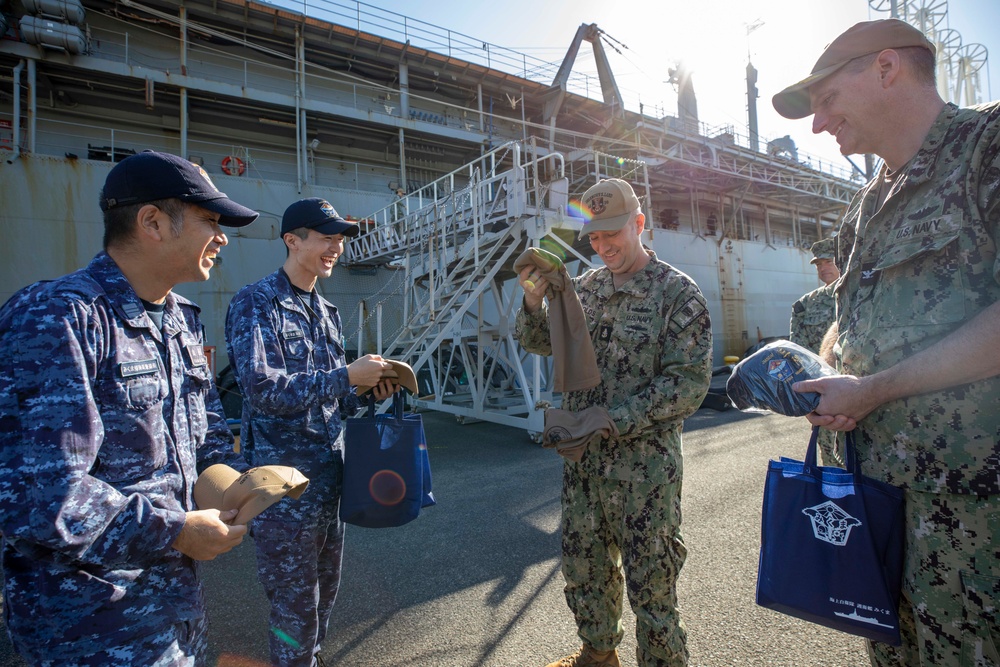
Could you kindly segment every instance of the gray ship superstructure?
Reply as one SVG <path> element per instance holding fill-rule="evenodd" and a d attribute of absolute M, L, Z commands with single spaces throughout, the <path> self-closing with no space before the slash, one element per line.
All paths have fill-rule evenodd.
<path fill-rule="evenodd" d="M 101 246 L 98 192 L 112 163 L 147 148 L 181 154 L 201 165 L 230 197 L 262 212 L 259 221 L 232 234 L 209 281 L 178 288 L 201 305 L 218 372 L 225 368 L 223 322 L 228 301 L 238 288 L 274 270 L 285 259 L 277 228 L 283 208 L 300 197 L 323 196 L 364 229 L 322 290 L 341 310 L 352 353 L 380 352 L 410 361 L 421 379 L 420 404 L 452 412 L 462 419 L 486 419 L 541 430 L 540 400 L 552 401 L 549 365 L 515 346 L 510 328 L 520 300 L 510 263 L 527 245 L 540 245 L 563 255 L 575 273 L 595 261 L 588 244 L 576 241 L 578 198 L 597 178 L 618 177 L 632 182 L 650 222 L 646 240 L 659 256 L 694 278 L 708 299 L 714 326 L 716 363 L 768 337 L 787 336 L 791 303 L 819 285 L 807 250 L 815 240 L 835 233 L 838 219 L 861 177 L 801 155 L 788 137 L 768 142 L 725 128 L 706 128 L 691 111 L 657 118 L 626 109 L 600 45 L 602 34 L 597 25 L 581 25 L 559 69 L 487 43 L 360 3 L 331 3 L 301 12 L 254 1 L 8 0 L 0 33 L 0 222 L 6 231 L 0 275 L 0 298 L 6 299 L 22 285 L 83 267 Z M 581 82 L 571 71 L 582 41 L 592 43 L 600 80 Z M 748 66 L 748 98 L 756 98 Z M 684 72 L 670 72 L 685 86 Z"/>

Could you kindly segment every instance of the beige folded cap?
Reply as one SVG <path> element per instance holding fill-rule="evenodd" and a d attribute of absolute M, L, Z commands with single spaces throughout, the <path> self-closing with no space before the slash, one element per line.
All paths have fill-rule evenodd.
<path fill-rule="evenodd" d="M 392 379 L 415 395 L 418 393 L 418 387 L 414 372 L 410 366 L 406 362 L 385 359 L 392 367 L 383 372 L 383 379 Z M 366 386 L 358 385 L 355 393 L 360 396 L 371 390 L 374 386 Z"/>
<path fill-rule="evenodd" d="M 298 499 L 310 482 L 297 469 L 286 466 L 262 466 L 253 468 L 241 474 L 225 464 L 217 464 L 209 467 L 198 477 L 194 489 L 194 498 L 199 509 L 217 509 L 221 511 L 239 509 L 237 517 L 232 521 L 232 525 L 243 525 L 285 496 Z"/>

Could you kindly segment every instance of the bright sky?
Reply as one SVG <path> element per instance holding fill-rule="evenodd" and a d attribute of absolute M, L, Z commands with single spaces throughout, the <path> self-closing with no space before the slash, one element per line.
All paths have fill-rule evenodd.
<path fill-rule="evenodd" d="M 890 0 L 872 0 L 878 11 L 865 0 L 543 0 L 507 0 L 485 4 L 464 0 L 369 0 L 368 4 L 500 46 L 510 48 L 559 65 L 581 23 L 595 23 L 608 35 L 629 48 L 620 55 L 605 44 L 614 75 L 628 107 L 637 110 L 640 99 L 649 115 L 677 114 L 676 94 L 665 81 L 674 62 L 683 59 L 692 72 L 700 120 L 714 126 L 735 125 L 739 134 L 747 134 L 745 71 L 748 51 L 757 72 L 759 130 L 762 140 L 791 135 L 799 150 L 846 165 L 830 135 L 812 136 L 810 120 L 785 121 L 771 107 L 772 95 L 806 75 L 826 44 L 855 22 L 889 17 Z M 960 33 L 962 45 L 983 44 L 995 60 L 980 69 L 982 102 L 1000 94 L 1000 2 L 996 0 L 897 0 L 897 4 L 929 10 L 931 16 L 940 19 L 938 30 L 950 28 Z M 577 57 L 574 72 L 597 75 L 591 50 L 585 46 Z M 748 35 L 747 25 L 760 24 Z"/>

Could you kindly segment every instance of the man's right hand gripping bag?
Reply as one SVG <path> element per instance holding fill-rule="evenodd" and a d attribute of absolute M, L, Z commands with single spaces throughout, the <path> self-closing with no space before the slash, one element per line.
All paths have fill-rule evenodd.
<path fill-rule="evenodd" d="M 339 514 L 342 521 L 362 527 L 379 528 L 400 526 L 415 519 L 423 508 L 434 504 L 430 466 L 421 416 L 417 414 L 404 414 L 402 396 L 397 392 L 393 397 L 393 409 L 385 414 L 376 415 L 374 401 L 369 405 L 367 416 L 345 420 L 344 480 Z"/>

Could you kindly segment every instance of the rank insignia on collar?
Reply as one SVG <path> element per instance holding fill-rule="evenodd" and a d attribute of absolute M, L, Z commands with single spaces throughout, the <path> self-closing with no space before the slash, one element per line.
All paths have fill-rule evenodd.
<path fill-rule="evenodd" d="M 875 262 L 863 264 L 861 268 L 860 283 L 861 286 L 871 286 L 876 283 L 881 272 L 875 269 Z"/>
<path fill-rule="evenodd" d="M 131 302 L 123 303 L 122 309 L 126 316 L 130 319 L 136 318 L 144 312 L 144 308 L 138 304 Z"/>

